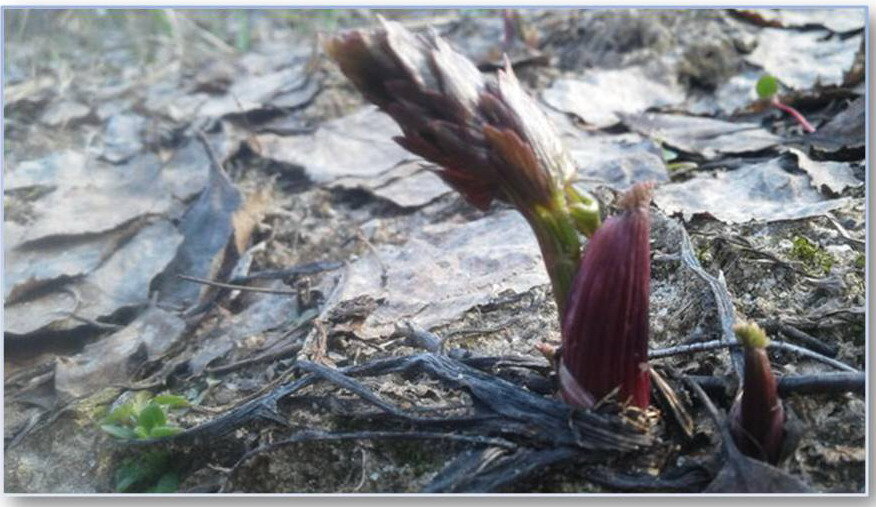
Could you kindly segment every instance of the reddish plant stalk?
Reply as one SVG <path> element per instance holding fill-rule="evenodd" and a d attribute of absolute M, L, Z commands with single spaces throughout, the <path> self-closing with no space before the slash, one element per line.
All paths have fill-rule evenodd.
<path fill-rule="evenodd" d="M 621 199 L 622 212 L 606 220 L 590 239 L 573 283 L 563 324 L 563 347 L 559 370 L 562 397 L 570 404 L 587 407 L 618 389 L 618 401 L 646 409 L 650 401 L 650 379 L 647 361 L 649 326 L 650 246 L 649 242 L 650 218 L 648 209 L 651 193 L 651 184 L 637 184 Z"/>
<path fill-rule="evenodd" d="M 771 100 L 771 104 L 781 110 L 791 115 L 802 127 L 806 132 L 813 133 L 816 131 L 815 127 L 811 125 L 801 113 L 794 108 L 783 103 L 774 95 Z"/>
<path fill-rule="evenodd" d="M 778 392 L 777 383 L 766 350 L 769 341 L 764 332 L 755 323 L 736 326 L 736 333 L 744 347 L 745 355 L 744 384 L 741 392 L 731 408 L 730 417 L 730 429 L 738 448 L 747 456 L 774 464 L 778 463 L 780 457 L 785 434 L 784 429 L 785 414 Z"/>

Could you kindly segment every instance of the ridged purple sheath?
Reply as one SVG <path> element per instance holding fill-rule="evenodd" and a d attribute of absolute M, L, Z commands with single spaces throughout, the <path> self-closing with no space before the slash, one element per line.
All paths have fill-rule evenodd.
<path fill-rule="evenodd" d="M 637 184 L 621 198 L 622 212 L 607 219 L 590 239 L 573 283 L 562 326 L 563 346 L 559 372 L 562 398 L 568 403 L 576 406 L 589 407 L 618 388 L 617 401 L 646 409 L 650 399 L 650 379 L 647 360 L 649 326 L 650 245 L 649 241 L 651 184 Z"/>
<path fill-rule="evenodd" d="M 764 332 L 754 324 L 750 324 L 736 327 L 737 336 L 744 346 L 745 354 L 744 382 L 742 390 L 730 410 L 730 429 L 737 446 L 744 455 L 776 465 L 780 459 L 785 433 L 784 429 L 785 415 L 783 406 L 778 394 L 777 381 L 772 371 L 770 362 L 766 350 L 769 341 Z"/>

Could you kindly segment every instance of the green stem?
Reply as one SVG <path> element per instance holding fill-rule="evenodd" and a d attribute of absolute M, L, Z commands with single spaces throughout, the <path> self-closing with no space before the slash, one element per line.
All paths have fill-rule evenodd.
<path fill-rule="evenodd" d="M 570 216 L 561 212 L 552 212 L 546 209 L 538 207 L 532 216 L 526 216 L 537 238 L 552 286 L 561 322 L 565 313 L 566 304 L 580 260 L 581 244 L 574 224 Z"/>

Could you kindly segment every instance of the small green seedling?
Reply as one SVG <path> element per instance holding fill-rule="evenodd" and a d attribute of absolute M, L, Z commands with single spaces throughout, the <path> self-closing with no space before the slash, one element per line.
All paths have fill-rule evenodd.
<path fill-rule="evenodd" d="M 673 173 L 678 173 L 693 170 L 699 167 L 697 163 L 689 161 L 678 161 L 679 156 L 678 153 L 665 147 L 661 147 L 663 161 L 668 172 Z"/>
<path fill-rule="evenodd" d="M 777 95 L 779 88 L 777 78 L 768 74 L 764 74 L 757 82 L 755 87 L 758 95 L 761 99 L 769 100 L 771 105 L 791 115 L 802 127 L 807 133 L 814 133 L 816 130 L 799 111 L 792 107 L 782 103 L 779 99 Z"/>
<path fill-rule="evenodd" d="M 758 96 L 762 99 L 770 99 L 778 93 L 778 83 L 775 77 L 767 74 L 762 76 L 756 83 L 756 89 Z"/>
<path fill-rule="evenodd" d="M 131 400 L 114 408 L 99 424 L 102 430 L 119 439 L 126 440 L 145 440 L 169 437 L 182 431 L 181 427 L 168 423 L 168 410 L 191 406 L 184 397 L 170 394 L 164 394 L 153 397 L 147 391 L 140 391 Z M 168 452 L 163 450 L 149 450 L 122 462 L 115 474 L 116 492 L 125 492 L 168 493 L 177 491 L 179 484 L 179 475 Z"/>
<path fill-rule="evenodd" d="M 819 247 L 814 243 L 802 236 L 795 236 L 792 240 L 792 245 L 790 255 L 806 264 L 809 268 L 816 269 L 820 269 L 825 274 L 829 272 L 835 261 L 832 255 Z"/>
<path fill-rule="evenodd" d="M 176 395 L 164 394 L 151 398 L 148 392 L 140 391 L 132 400 L 113 409 L 103 420 L 100 425 L 102 430 L 119 439 L 153 439 L 171 436 L 180 432 L 183 428 L 167 423 L 167 409 L 188 407 L 189 403 L 185 398 Z"/>

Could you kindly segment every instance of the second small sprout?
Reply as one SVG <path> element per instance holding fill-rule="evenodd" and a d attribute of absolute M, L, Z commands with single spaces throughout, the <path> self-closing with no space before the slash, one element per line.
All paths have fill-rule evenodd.
<path fill-rule="evenodd" d="M 783 103 L 779 99 L 777 94 L 778 90 L 778 82 L 776 78 L 768 74 L 760 78 L 756 84 L 756 91 L 761 99 L 769 100 L 771 105 L 791 115 L 801 126 L 807 133 L 814 133 L 816 129 L 801 113 L 794 108 Z"/>

